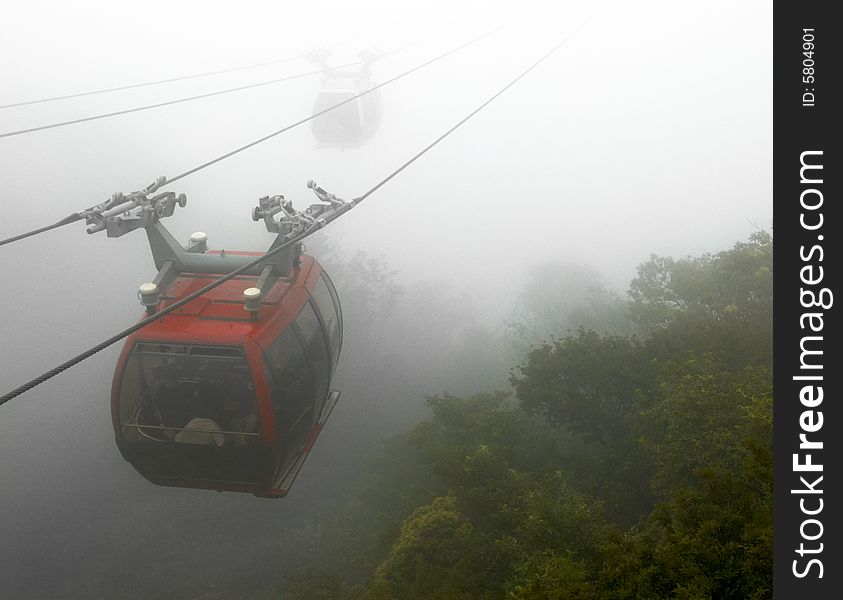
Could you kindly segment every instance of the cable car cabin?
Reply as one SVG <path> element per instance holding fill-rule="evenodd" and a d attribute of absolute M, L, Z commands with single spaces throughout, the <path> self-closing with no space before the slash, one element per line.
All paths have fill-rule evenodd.
<path fill-rule="evenodd" d="M 112 391 L 112 415 L 118 446 L 125 459 L 152 483 L 164 485 L 250 492 L 260 496 L 284 496 L 338 397 L 329 387 L 342 344 L 342 319 L 337 294 L 330 279 L 313 257 L 301 255 L 289 278 L 279 278 L 263 297 L 257 320 L 242 305 L 243 290 L 252 286 L 256 277 L 237 277 L 129 336 L 117 364 Z M 161 296 L 160 308 L 213 281 L 213 276 L 180 273 Z"/>
<path fill-rule="evenodd" d="M 356 147 L 369 140 L 379 128 L 382 118 L 382 101 L 380 91 L 376 89 L 327 112 L 310 122 L 312 131 L 319 147 Z M 313 111 L 316 114 L 373 88 L 375 84 L 366 78 L 348 78 L 338 77 L 326 81 L 314 104 Z"/>
<path fill-rule="evenodd" d="M 150 482 L 160 485 L 247 492 L 264 497 L 284 497 L 340 395 L 329 388 L 342 345 L 342 316 L 337 293 L 328 275 L 314 258 L 300 253 L 300 245 L 281 276 L 271 276 L 273 265 L 264 265 L 260 274 L 237 276 L 135 332 L 126 340 L 116 368 L 112 386 L 112 418 L 117 444 L 123 457 Z M 150 313 L 160 310 L 218 278 L 215 273 L 232 272 L 220 262 L 251 260 L 260 253 L 203 253 L 211 273 L 182 272 L 193 249 L 182 250 L 178 258 L 185 264 L 166 280 L 167 260 L 160 249 L 173 241 L 159 223 L 147 228 L 158 268 L 161 291 L 147 306 Z M 262 289 L 258 303 L 244 304 L 244 290 L 257 289 Z"/>

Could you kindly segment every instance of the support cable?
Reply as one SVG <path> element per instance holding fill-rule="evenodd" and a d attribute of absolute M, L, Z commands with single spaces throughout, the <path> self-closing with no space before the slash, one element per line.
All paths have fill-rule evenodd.
<path fill-rule="evenodd" d="M 339 209 L 328 218 L 318 219 L 301 232 L 272 250 L 226 275 L 214 281 L 154 314 L 147 317 L 133 326 L 95 346 L 25 384 L 0 397 L 0 405 L 31 389 L 126 337 L 165 315 L 169 314 L 193 300 L 280 252 L 293 244 L 297 243 L 341 216 L 356 206 L 404 170 L 520 80 L 550 56 L 576 33 L 579 29 L 564 38 L 528 68 L 440 136 L 364 193 L 350 201 L 341 203 Z"/>
<path fill-rule="evenodd" d="M 475 38 L 436 57 L 365 91 L 284 127 L 234 150 L 206 162 L 167 180 L 157 187 L 167 185 L 250 148 L 299 126 L 375 90 L 385 86 L 446 57 L 496 32 L 503 27 L 499 27 Z M 0 241 L 0 246 L 51 230 L 83 218 L 86 211 L 81 211 L 63 219 L 56 224 L 41 228 Z"/>
<path fill-rule="evenodd" d="M 35 229 L 25 233 L 19 234 L 9 238 L 0 241 L 0 246 L 11 243 L 52 230 L 76 221 L 80 220 L 84 217 L 78 213 L 74 213 L 56 223 Z"/>
<path fill-rule="evenodd" d="M 174 82 L 233 72 L 267 66 L 285 63 L 305 57 L 307 55 L 301 55 L 293 57 L 248 65 L 170 78 L 103 89 L 44 98 L 0 105 L 0 110 L 10 108 L 49 102 L 125 90 Z"/>
<path fill-rule="evenodd" d="M 167 185 L 190 175 L 216 163 L 235 155 L 303 124 L 339 107 L 355 100 L 380 88 L 390 84 L 465 48 L 500 30 L 504 26 L 500 26 L 473 39 L 463 44 L 445 52 L 415 67 L 347 99 L 262 137 L 236 149 L 204 163 L 167 180 L 163 185 Z"/>
<path fill-rule="evenodd" d="M 172 105 L 250 89 L 274 84 L 359 65 L 364 63 L 359 61 L 325 69 L 321 69 L 260 82 L 172 100 L 163 102 L 146 105 L 65 121 L 24 129 L 0 133 L 0 138 L 11 137 L 59 127 L 93 121 L 136 112 L 160 108 Z"/>

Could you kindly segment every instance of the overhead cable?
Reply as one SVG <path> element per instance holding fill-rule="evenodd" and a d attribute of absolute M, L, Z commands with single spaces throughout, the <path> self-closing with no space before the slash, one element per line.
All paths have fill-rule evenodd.
<path fill-rule="evenodd" d="M 82 215 L 78 213 L 75 213 L 53 224 L 38 228 L 25 233 L 19 234 L 3 240 L 0 240 L 0 246 L 11 243 L 49 231 L 71 223 L 83 219 Z"/>
<path fill-rule="evenodd" d="M 360 93 L 350 97 L 327 108 L 286 126 L 238 148 L 206 162 L 167 180 L 163 185 L 167 185 L 223 160 L 235 155 L 314 119 L 324 114 L 374 91 L 401 79 L 450 55 L 455 53 L 500 30 L 502 26 L 485 33 L 463 44 L 445 52 L 415 67 L 379 84 L 375 85 Z"/>
<path fill-rule="evenodd" d="M 173 177 L 167 179 L 160 187 L 174 182 L 205 168 L 279 135 L 335 109 L 377 89 L 387 85 L 440 60 L 498 31 L 500 27 L 483 34 L 428 61 L 365 91 L 284 127 L 236 149 Z M 82 219 L 84 211 L 80 211 L 55 224 L 39 228 L 29 232 L 11 237 L 0 241 L 0 246 L 33 236 Z"/>
<path fill-rule="evenodd" d="M 177 104 L 264 86 L 275 84 L 282 82 L 320 74 L 338 69 L 350 67 L 363 64 L 359 61 L 325 69 L 321 69 L 245 85 L 163 102 L 140 106 L 91 116 L 8 132 L 0 133 L 0 138 L 9 137 L 65 126 L 103 119 L 126 114 L 159 108 Z"/>
<path fill-rule="evenodd" d="M 565 37 L 534 63 L 457 123 L 364 193 L 343 205 L 344 209 L 334 214 L 331 218 L 317 221 L 297 235 L 263 255 L 164 308 L 118 334 L 106 340 L 25 384 L 0 397 L 0 405 L 31 389 L 137 331 L 156 320 L 173 312 L 182 306 L 277 254 L 286 248 L 302 240 L 356 206 L 412 164 L 520 80 L 544 61 L 577 32 L 578 30 Z"/>
<path fill-rule="evenodd" d="M 25 101 L 0 105 L 0 109 L 4 109 L 68 99 L 138 88 L 191 79 L 198 78 L 279 64 L 293 61 L 304 57 L 306 55 L 300 55 L 294 57 L 230 68 L 152 81 L 96 90 Z"/>

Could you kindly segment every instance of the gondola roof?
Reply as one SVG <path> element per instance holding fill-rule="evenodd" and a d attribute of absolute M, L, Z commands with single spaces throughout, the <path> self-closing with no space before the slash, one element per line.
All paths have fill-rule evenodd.
<path fill-rule="evenodd" d="M 242 292 L 256 281 L 257 276 L 239 276 L 209 291 L 163 318 L 152 323 L 133 336 L 140 340 L 172 341 L 190 339 L 193 343 L 223 345 L 241 344 L 244 338 L 258 338 L 266 332 L 295 318 L 297 311 L 305 300 L 306 291 L 303 286 L 294 286 L 293 282 L 309 277 L 315 263 L 312 257 L 302 254 L 289 277 L 278 278 L 262 297 L 261 319 L 253 320 L 244 308 Z M 161 294 L 160 310 L 217 279 L 215 275 L 188 273 L 177 276 Z M 248 253 L 257 256 L 261 253 Z"/>

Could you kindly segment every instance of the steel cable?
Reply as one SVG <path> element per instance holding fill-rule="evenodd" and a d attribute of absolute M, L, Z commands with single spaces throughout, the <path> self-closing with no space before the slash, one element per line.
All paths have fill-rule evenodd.
<path fill-rule="evenodd" d="M 176 310 L 191 301 L 271 257 L 288 247 L 302 240 L 352 209 L 412 164 L 534 69 L 551 55 L 578 31 L 578 29 L 564 38 L 530 66 L 466 116 L 412 157 L 377 183 L 363 194 L 344 204 L 342 209 L 329 218 L 314 224 L 278 247 L 177 301 L 120 333 L 106 340 L 25 384 L 0 397 L 0 405 L 31 389 L 126 337 L 150 323 Z"/>
<path fill-rule="evenodd" d="M 321 69 L 245 85 L 163 102 L 140 106 L 91 116 L 8 132 L 0 133 L 0 138 L 10 137 L 60 127 L 103 119 L 121 115 L 164 107 L 177 104 L 245 90 L 280 83 L 286 81 L 297 79 L 362 64 L 363 63 L 359 61 L 325 69 Z"/>
<path fill-rule="evenodd" d="M 97 90 L 70 94 L 6 104 L 0 106 L 0 110 L 10 108 L 29 105 L 100 94 L 174 82 L 239 71 L 289 62 L 302 58 L 306 55 L 301 55 L 293 57 L 243 66 L 176 77 Z"/>
<path fill-rule="evenodd" d="M 174 182 L 261 143 L 318 117 L 379 88 L 398 80 L 420 69 L 444 58 L 498 31 L 502 27 L 498 27 L 475 38 L 403 73 L 391 79 L 325 109 L 284 127 L 245 145 L 182 173 L 172 178 L 168 178 L 160 187 Z M 78 212 L 55 224 L 39 228 L 29 232 L 11 237 L 0 241 L 0 246 L 48 231 L 83 218 Z"/>
<path fill-rule="evenodd" d="M 452 54 L 496 32 L 503 27 L 498 27 L 446 52 L 415 67 L 349 98 L 273 132 L 256 140 L 171 178 L 167 179 L 163 185 L 167 185 L 232 156 L 314 119 L 328 112 L 403 78 Z"/>

